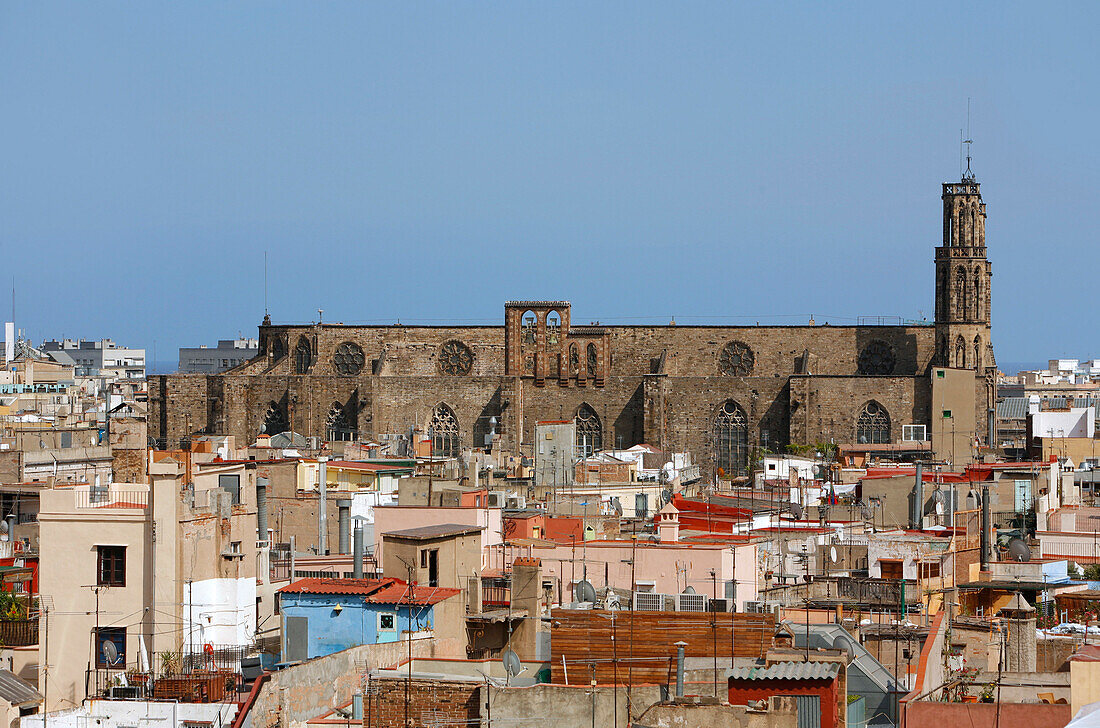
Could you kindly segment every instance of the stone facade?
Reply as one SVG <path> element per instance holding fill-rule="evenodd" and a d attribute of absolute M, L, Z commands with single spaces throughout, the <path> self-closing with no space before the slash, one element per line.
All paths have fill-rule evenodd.
<path fill-rule="evenodd" d="M 586 412 L 604 449 L 646 442 L 662 449 L 690 450 L 706 471 L 743 472 L 754 452 L 796 444 L 901 441 L 903 424 L 929 424 L 932 417 L 930 367 L 954 365 L 974 370 L 977 412 L 989 412 L 995 401 L 990 321 L 989 263 L 985 260 L 984 209 L 976 181 L 944 185 L 945 244 L 936 250 L 936 321 L 892 325 L 714 326 L 628 326 L 574 325 L 567 301 L 518 301 L 505 303 L 504 326 L 435 327 L 415 326 L 275 325 L 266 318 L 259 328 L 260 353 L 256 358 L 223 374 L 150 376 L 150 428 L 156 438 L 172 441 L 198 433 L 228 434 L 249 442 L 261 432 L 287 429 L 323 439 L 373 438 L 424 432 L 433 423 L 437 453 L 463 447 L 482 447 L 494 428 L 506 450 L 531 454 L 536 421 L 572 419 Z M 942 342 L 960 339 L 969 342 L 956 361 L 956 349 Z M 876 415 L 875 430 L 859 425 L 865 411 Z M 953 278 L 956 266 L 966 269 L 958 287 Z"/>

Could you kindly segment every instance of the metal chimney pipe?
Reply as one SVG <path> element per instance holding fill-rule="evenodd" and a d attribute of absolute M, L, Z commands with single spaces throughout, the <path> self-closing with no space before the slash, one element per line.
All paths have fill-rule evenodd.
<path fill-rule="evenodd" d="M 267 493 L 269 483 L 269 479 L 265 477 L 258 477 L 256 480 L 257 504 L 257 528 L 259 540 L 264 540 L 268 538 L 268 516 Z"/>
<path fill-rule="evenodd" d="M 922 528 L 923 514 L 923 468 L 922 463 L 918 462 L 916 466 L 914 490 L 914 501 L 911 516 L 911 527 L 918 530 Z"/>
<path fill-rule="evenodd" d="M 991 557 L 992 548 L 991 545 L 991 515 L 990 490 L 988 485 L 983 485 L 982 489 L 980 550 L 980 560 L 981 570 L 986 571 Z"/>
<path fill-rule="evenodd" d="M 354 529 L 353 550 L 353 577 L 358 579 L 363 578 L 364 537 L 364 530 L 363 526 L 357 524 Z"/>
<path fill-rule="evenodd" d="M 328 458 L 324 456 L 318 457 L 319 469 L 319 477 L 318 532 L 317 553 L 320 555 L 327 555 L 327 464 Z"/>
<path fill-rule="evenodd" d="M 685 648 L 687 643 L 683 641 L 678 641 L 675 645 L 677 649 L 676 684 L 676 689 L 675 694 L 677 698 L 682 698 L 684 694 L 684 680 L 685 658 Z"/>
<path fill-rule="evenodd" d="M 338 545 L 340 554 L 346 554 L 350 553 L 349 541 L 350 537 L 350 515 L 351 501 L 346 499 L 341 499 L 336 502 L 338 509 L 339 539 Z"/>

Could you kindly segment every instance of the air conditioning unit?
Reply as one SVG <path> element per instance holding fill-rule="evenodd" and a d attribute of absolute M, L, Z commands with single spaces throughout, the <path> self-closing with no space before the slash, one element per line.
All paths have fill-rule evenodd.
<path fill-rule="evenodd" d="M 503 507 L 504 499 L 504 494 L 500 492 L 489 492 L 487 495 L 487 504 L 489 508 L 499 508 Z"/>
<path fill-rule="evenodd" d="M 128 699 L 135 700 L 141 698 L 142 688 L 139 686 L 116 686 L 108 688 L 108 696 L 112 699 Z"/>
<path fill-rule="evenodd" d="M 707 604 L 707 611 L 716 612 L 725 612 L 730 611 L 730 600 L 723 598 L 711 598 Z"/>
<path fill-rule="evenodd" d="M 506 498 L 506 504 L 504 508 L 516 510 L 523 510 L 526 506 L 526 500 L 524 496 L 520 496 L 511 496 Z"/>

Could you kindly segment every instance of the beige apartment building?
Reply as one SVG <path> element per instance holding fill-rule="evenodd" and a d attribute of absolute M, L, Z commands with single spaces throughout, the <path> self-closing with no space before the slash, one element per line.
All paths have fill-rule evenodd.
<path fill-rule="evenodd" d="M 84 698 L 125 683 L 126 669 L 160 674 L 208 661 L 237 659 L 255 643 L 258 621 L 273 624 L 274 588 L 268 582 L 268 544 L 257 540 L 255 470 L 243 462 L 208 468 L 190 477 L 185 466 L 168 457 L 150 465 L 151 485 L 118 483 L 102 487 L 83 485 L 42 490 L 40 512 L 40 590 L 46 611 L 41 629 L 44 657 L 38 682 L 45 687 L 47 711 L 77 707 Z"/>

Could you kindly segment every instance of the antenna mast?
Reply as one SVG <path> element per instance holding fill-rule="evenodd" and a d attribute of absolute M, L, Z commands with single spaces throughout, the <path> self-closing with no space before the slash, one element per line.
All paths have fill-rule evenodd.
<path fill-rule="evenodd" d="M 962 178 L 965 181 L 974 181 L 974 175 L 971 169 L 971 150 L 972 140 L 970 132 L 970 99 L 968 96 L 967 111 L 967 116 L 966 137 L 962 143 L 966 145 L 966 168 Z"/>

